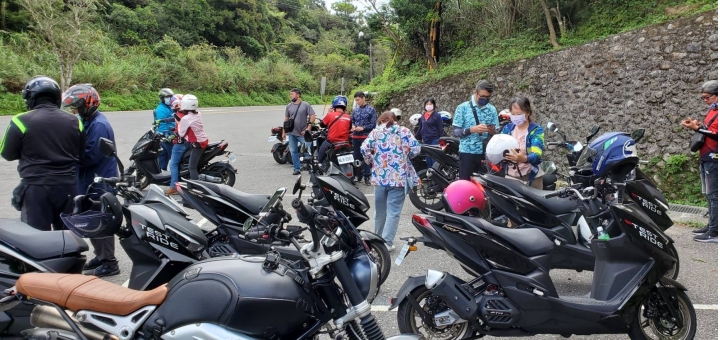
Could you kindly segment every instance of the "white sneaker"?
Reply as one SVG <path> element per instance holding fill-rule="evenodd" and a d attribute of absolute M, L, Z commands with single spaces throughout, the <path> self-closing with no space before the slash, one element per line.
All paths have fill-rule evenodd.
<path fill-rule="evenodd" d="M 394 245 L 388 245 L 387 248 L 389 252 L 394 252 L 396 249 Z"/>

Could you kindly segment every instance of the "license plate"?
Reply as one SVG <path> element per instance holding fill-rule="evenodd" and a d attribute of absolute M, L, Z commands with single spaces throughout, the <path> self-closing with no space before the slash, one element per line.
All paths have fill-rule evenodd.
<path fill-rule="evenodd" d="M 277 137 L 273 135 L 273 136 L 268 137 L 268 143 L 273 143 L 278 141 Z"/>
<path fill-rule="evenodd" d="M 410 244 L 405 244 L 401 249 L 395 261 L 395 264 L 399 266 L 402 263 L 408 252 L 410 247 Z"/>
<path fill-rule="evenodd" d="M 229 161 L 230 163 L 234 163 L 237 159 L 235 155 L 231 153 L 228 156 Z"/>
<path fill-rule="evenodd" d="M 338 163 L 341 165 L 351 163 L 355 162 L 354 161 L 354 156 L 351 154 L 347 155 L 341 155 L 337 157 L 338 159 Z"/>

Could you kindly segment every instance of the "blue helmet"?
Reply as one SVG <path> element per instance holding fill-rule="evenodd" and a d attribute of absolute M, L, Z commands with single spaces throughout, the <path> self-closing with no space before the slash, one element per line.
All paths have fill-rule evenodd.
<path fill-rule="evenodd" d="M 342 107 L 344 109 L 348 108 L 347 107 L 348 100 L 345 96 L 339 95 L 333 99 L 332 106 L 333 109 L 338 107 Z"/>
<path fill-rule="evenodd" d="M 610 175 L 616 180 L 620 180 L 636 167 L 639 162 L 636 149 L 635 142 L 628 133 L 616 132 L 607 132 L 591 142 L 581 154 L 578 161 L 577 166 L 581 168 L 587 168 L 591 166 L 591 170 L 595 176 L 600 177 Z"/>

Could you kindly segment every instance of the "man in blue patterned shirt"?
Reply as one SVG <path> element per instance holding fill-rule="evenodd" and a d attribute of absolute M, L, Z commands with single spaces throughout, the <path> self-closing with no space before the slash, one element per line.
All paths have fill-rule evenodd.
<path fill-rule="evenodd" d="M 469 180 L 473 173 L 480 172 L 484 155 L 483 144 L 494 134 L 499 127 L 498 114 L 496 109 L 493 105 L 489 103 L 494 88 L 492 84 L 485 80 L 480 80 L 477 84 L 472 96 L 470 100 L 459 105 L 456 109 L 453 121 L 453 135 L 460 138 L 459 155 L 460 163 L 459 178 L 465 180 Z"/>

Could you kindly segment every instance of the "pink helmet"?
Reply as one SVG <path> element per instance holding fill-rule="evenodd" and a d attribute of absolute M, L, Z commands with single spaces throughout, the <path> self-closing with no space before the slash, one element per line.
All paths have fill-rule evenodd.
<path fill-rule="evenodd" d="M 170 100 L 170 106 L 175 110 L 179 110 L 180 108 L 181 98 L 182 100 L 183 95 L 181 94 L 176 94 L 172 96 Z"/>
<path fill-rule="evenodd" d="M 484 191 L 481 184 L 476 181 L 458 180 L 451 183 L 445 190 L 443 196 L 446 209 L 452 213 L 462 215 L 470 213 L 472 215 L 477 215 L 485 210 L 486 202 Z"/>

